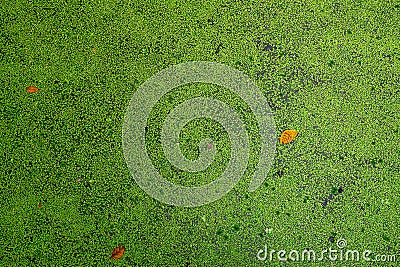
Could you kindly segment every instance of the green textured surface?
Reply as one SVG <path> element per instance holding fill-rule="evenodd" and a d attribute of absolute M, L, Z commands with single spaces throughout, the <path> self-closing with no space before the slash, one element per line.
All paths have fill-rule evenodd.
<path fill-rule="evenodd" d="M 258 261 L 255 254 L 267 244 L 270 249 L 299 250 L 310 248 L 318 252 L 333 246 L 339 238 L 346 238 L 349 249 L 372 250 L 376 254 L 395 254 L 400 262 L 400 188 L 400 150 L 399 146 L 400 110 L 400 1 L 343 1 L 311 3 L 304 1 L 221 1 L 196 2 L 190 1 L 134 1 L 6 1 L 0 1 L 0 81 L 1 143 L 0 196 L 0 266 L 285 266 L 287 263 Z M 273 111 L 278 134 L 286 129 L 296 129 L 300 134 L 290 145 L 279 145 L 274 165 L 262 186 L 252 193 L 246 191 L 257 156 L 256 136 L 251 141 L 252 156 L 245 176 L 228 195 L 209 205 L 193 208 L 167 206 L 149 197 L 133 180 L 125 164 L 121 142 L 121 131 L 125 110 L 136 89 L 148 78 L 168 66 L 194 60 L 220 62 L 243 71 L 261 88 Z M 162 99 L 149 124 L 147 143 L 154 165 L 172 181 L 186 185 L 200 185 L 211 181 L 221 173 L 229 157 L 229 140 L 218 125 L 208 120 L 195 120 L 182 133 L 183 152 L 190 158 L 196 158 L 198 142 L 205 137 L 215 137 L 219 148 L 216 162 L 202 174 L 194 175 L 175 170 L 166 160 L 157 141 L 162 120 L 177 101 L 198 95 L 212 95 L 236 108 L 249 127 L 256 127 L 253 115 L 245 113 L 246 105 L 233 95 L 212 86 L 201 85 L 182 88 Z M 289 265 L 336 266 L 396 266 L 396 263 L 338 262 L 323 261 L 314 263 L 288 262 Z M 109 257 L 118 244 L 126 247 L 125 257 L 112 262 Z M 29 85 L 38 86 L 39 92 L 31 94 L 24 90 Z M 41 200 L 43 208 L 36 208 Z"/>

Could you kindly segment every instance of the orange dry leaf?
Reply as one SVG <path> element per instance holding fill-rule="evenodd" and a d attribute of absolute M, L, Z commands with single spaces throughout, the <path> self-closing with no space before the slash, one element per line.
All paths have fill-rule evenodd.
<path fill-rule="evenodd" d="M 112 253 L 111 257 L 109 258 L 114 259 L 118 259 L 122 258 L 124 254 L 125 248 L 124 246 L 119 246 L 117 247 L 116 247 Z"/>
<path fill-rule="evenodd" d="M 38 91 L 38 88 L 34 86 L 28 86 L 26 89 L 27 92 L 30 93 L 34 93 Z"/>
<path fill-rule="evenodd" d="M 295 130 L 285 130 L 282 134 L 280 138 L 280 143 L 283 144 L 287 144 L 291 142 L 297 135 L 297 131 Z"/>

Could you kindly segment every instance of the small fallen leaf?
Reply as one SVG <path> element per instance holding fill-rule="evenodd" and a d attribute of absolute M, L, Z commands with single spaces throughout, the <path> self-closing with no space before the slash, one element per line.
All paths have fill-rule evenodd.
<path fill-rule="evenodd" d="M 111 257 L 109 258 L 114 259 L 118 259 L 122 258 L 124 254 L 125 248 L 124 246 L 119 246 L 117 247 L 116 247 L 112 253 Z"/>
<path fill-rule="evenodd" d="M 42 202 L 39 202 L 38 207 L 39 209 L 42 208 Z"/>
<path fill-rule="evenodd" d="M 280 139 L 280 143 L 283 144 L 287 144 L 291 142 L 297 135 L 297 131 L 295 130 L 285 130 L 281 135 Z"/>
<path fill-rule="evenodd" d="M 26 88 L 26 92 L 30 93 L 34 93 L 38 91 L 38 88 L 34 86 L 29 86 Z"/>

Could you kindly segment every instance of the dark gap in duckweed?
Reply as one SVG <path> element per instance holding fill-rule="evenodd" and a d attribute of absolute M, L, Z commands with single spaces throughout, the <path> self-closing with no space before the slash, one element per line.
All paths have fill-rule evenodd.
<path fill-rule="evenodd" d="M 216 55 L 218 55 L 220 51 L 223 47 L 222 43 L 219 43 L 216 49 L 215 54 Z"/>
<path fill-rule="evenodd" d="M 274 49 L 275 49 L 272 45 L 268 43 L 269 44 L 266 44 L 263 48 L 264 51 L 270 51 Z"/>

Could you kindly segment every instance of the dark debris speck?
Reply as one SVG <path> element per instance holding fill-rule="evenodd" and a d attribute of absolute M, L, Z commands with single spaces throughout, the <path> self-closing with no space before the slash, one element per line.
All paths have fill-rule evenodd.
<path fill-rule="evenodd" d="M 216 55 L 219 54 L 219 53 L 221 49 L 222 47 L 223 49 L 223 46 L 221 42 L 217 47 L 215 53 Z"/>
<path fill-rule="evenodd" d="M 268 44 L 264 46 L 263 50 L 266 51 L 270 51 L 274 49 L 274 47 L 272 45 Z"/>

